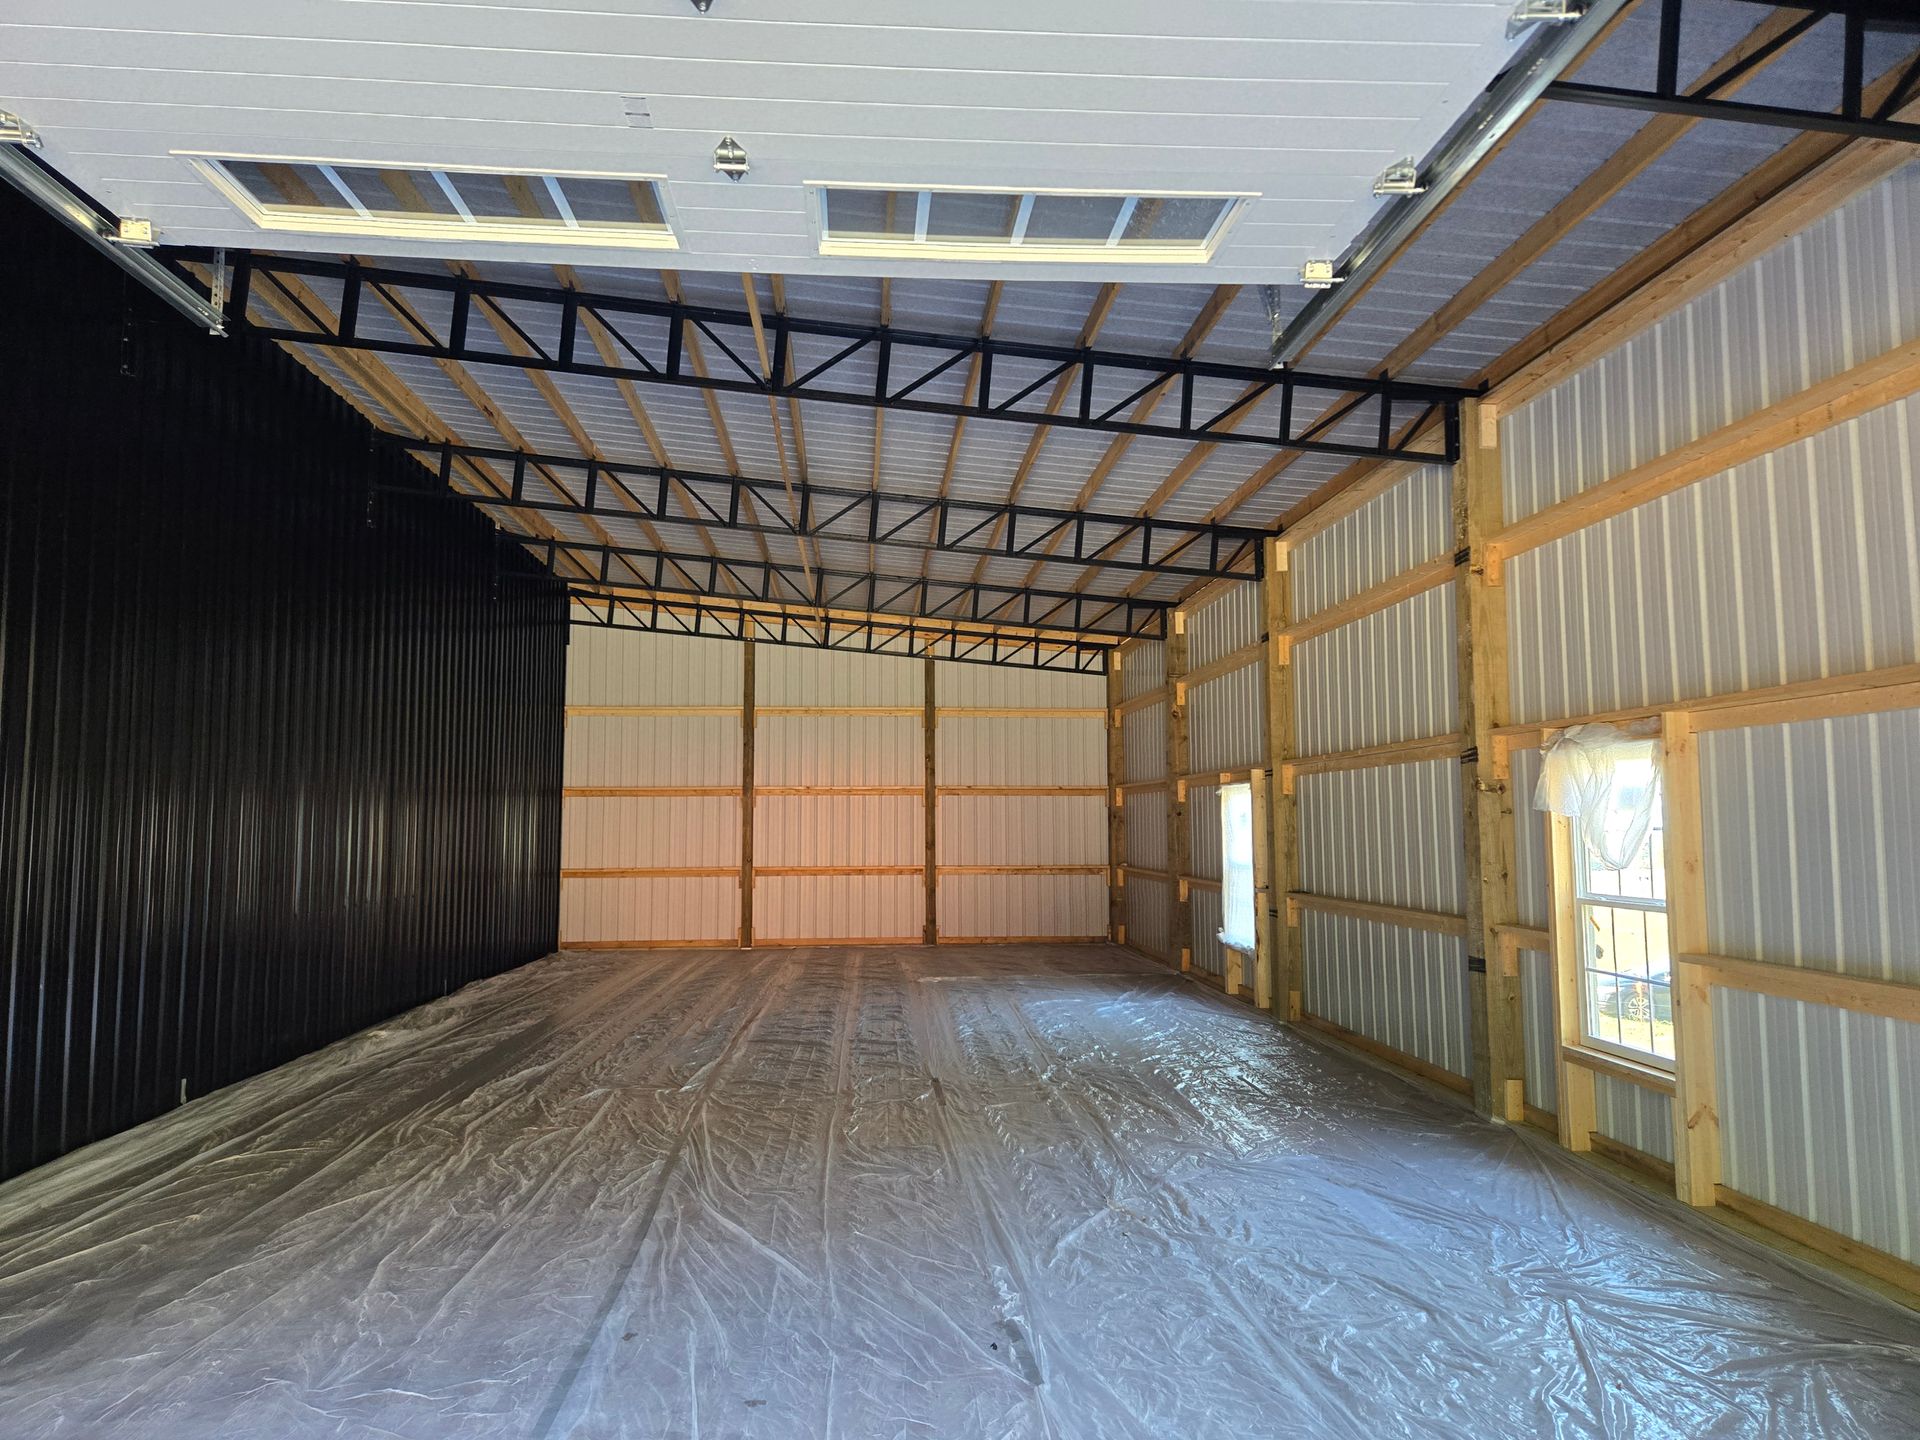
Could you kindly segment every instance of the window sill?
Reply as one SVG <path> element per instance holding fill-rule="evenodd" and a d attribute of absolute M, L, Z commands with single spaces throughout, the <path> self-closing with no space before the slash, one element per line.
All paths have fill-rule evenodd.
<path fill-rule="evenodd" d="M 1672 1072 L 1661 1067 L 1590 1047 L 1568 1045 L 1562 1047 L 1562 1058 L 1567 1063 L 1671 1096 L 1675 1094 L 1675 1078 Z"/>

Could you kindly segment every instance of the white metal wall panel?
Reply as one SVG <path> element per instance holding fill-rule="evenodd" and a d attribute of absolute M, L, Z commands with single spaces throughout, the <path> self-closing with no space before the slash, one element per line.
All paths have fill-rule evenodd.
<path fill-rule="evenodd" d="M 716 796 L 566 796 L 562 814 L 562 870 L 737 867 L 740 859 L 741 804 L 737 794 Z M 741 725 L 736 715 L 570 715 L 566 726 L 564 780 L 567 788 L 740 787 Z M 743 653 L 736 643 L 580 627 L 568 648 L 567 704 L 583 706 L 739 706 L 742 697 Z M 562 877 L 562 944 L 672 943 L 736 943 L 739 911 L 737 878 L 697 876 Z"/>
<path fill-rule="evenodd" d="M 664 704 L 693 705 L 738 705 L 742 699 L 743 663 L 740 645 L 713 640 L 578 626 L 571 631 L 567 659 L 567 703 L 609 705 Z"/>
<path fill-rule="evenodd" d="M 1132 876 L 1122 890 L 1122 908 L 1129 944 L 1163 958 L 1170 956 L 1169 931 L 1172 887 L 1169 883 Z"/>
<path fill-rule="evenodd" d="M 1168 809 L 1165 793 L 1158 791 L 1136 791 L 1128 794 L 1124 809 L 1126 820 L 1126 863 L 1150 869 L 1165 871 L 1168 863 Z"/>
<path fill-rule="evenodd" d="M 1400 483 L 1300 544 L 1289 558 L 1289 578 L 1293 620 L 1301 621 L 1452 550 L 1452 467 L 1436 465 L 1419 467 Z"/>
<path fill-rule="evenodd" d="M 924 747 L 922 718 L 918 715 L 791 715 L 763 714 L 758 717 L 755 750 L 756 786 L 923 786 L 924 782 Z"/>
<path fill-rule="evenodd" d="M 1507 517 L 1515 520 L 1663 454 L 1920 336 L 1920 166 L 1910 166 L 1761 257 L 1742 271 L 1636 336 L 1547 394 L 1501 419 Z"/>
<path fill-rule="evenodd" d="M 648 796 L 592 797 L 572 796 L 562 805 L 562 869 L 603 868 L 614 865 L 629 868 L 738 866 L 741 856 L 741 802 L 738 796 Z"/>
<path fill-rule="evenodd" d="M 1548 719 L 1912 662 L 1920 658 L 1920 397 L 1912 397 L 1513 559 L 1508 566 L 1512 708 L 1516 720 Z"/>
<path fill-rule="evenodd" d="M 942 937 L 985 939 L 1011 939 L 1025 937 L 1098 937 L 1107 930 L 1107 889 L 1105 875 L 1026 875 L 957 875 L 941 877 L 938 899 L 938 922 Z"/>
<path fill-rule="evenodd" d="M 1054 673 L 1012 666 L 999 666 L 936 661 L 934 685 L 937 704 L 987 708 L 1103 708 L 1106 702 L 1106 677 L 1073 673 Z"/>
<path fill-rule="evenodd" d="M 1359 748 L 1458 732 L 1455 584 L 1449 583 L 1293 647 L 1298 751 L 1304 755 Z"/>
<path fill-rule="evenodd" d="M 939 708 L 1091 710 L 1089 717 L 940 714 L 935 739 L 935 779 L 940 786 L 1103 787 L 1094 795 L 942 796 L 938 818 L 937 863 L 948 865 L 1107 865 L 1105 679 L 947 663 L 936 670 L 934 695 Z M 961 938 L 1094 937 L 1107 931 L 1105 870 L 1096 874 L 940 875 L 936 916 L 942 936 Z"/>
<path fill-rule="evenodd" d="M 1193 771 L 1223 770 L 1266 765 L 1266 673 L 1263 665 L 1256 663 L 1195 686 L 1188 690 L 1189 762 Z"/>
<path fill-rule="evenodd" d="M 1920 871 L 1913 849 L 1920 832 L 1920 710 L 1905 711 L 1710 733 L 1701 738 L 1710 947 L 1715 953 L 1920 984 Z"/>
<path fill-rule="evenodd" d="M 1296 790 L 1302 883 L 1310 893 L 1458 915 L 1465 912 L 1462 824 L 1457 763 L 1435 761 L 1298 777 Z"/>
<path fill-rule="evenodd" d="M 1104 786 L 1108 778 L 1105 722 L 1098 716 L 1082 719 L 1047 717 L 973 717 L 944 715 L 939 718 L 936 737 L 936 774 L 941 785 Z"/>
<path fill-rule="evenodd" d="M 1920 399 L 1906 399 L 1512 560 L 1507 571 L 1514 718 L 1540 720 L 1754 688 L 1920 660 Z M 1508 517 L 1523 517 L 1920 335 L 1920 167 L 1908 167 L 1503 422 Z M 1911 940 L 1920 921 L 1912 858 L 1920 826 L 1913 799 L 1920 774 L 1920 715 L 1912 711 L 1707 734 L 1702 743 L 1710 949 L 1740 957 L 1887 978 L 1920 979 Z M 1915 1258 L 1920 1027 L 1721 988 L 1714 1006 L 1726 1180 L 1732 1188 L 1908 1259 Z M 1664 1097 L 1600 1079 L 1601 1131 L 1670 1160 L 1672 1106 Z M 1544 905 L 1544 885 L 1529 873 L 1528 818 L 1520 819 L 1522 906 Z M 1538 768 L 1531 755 L 1515 758 L 1516 814 Z"/>
<path fill-rule="evenodd" d="M 865 795 L 756 795 L 755 869 L 796 866 L 871 866 L 924 865 L 923 802 L 921 796 Z"/>
<path fill-rule="evenodd" d="M 1213 785 L 1189 785 L 1187 813 L 1191 831 L 1189 852 L 1192 875 L 1217 880 L 1223 877 L 1223 844 L 1220 826 L 1220 787 Z"/>
<path fill-rule="evenodd" d="M 1538 748 L 1511 752 L 1510 791 L 1515 823 L 1515 868 L 1514 879 L 1517 919 L 1520 924 L 1545 928 L 1551 923 L 1550 844 L 1549 816 L 1534 805 L 1542 757 Z"/>
<path fill-rule="evenodd" d="M 1162 701 L 1133 711 L 1121 717 L 1123 777 L 1126 781 L 1151 781 L 1165 778 L 1167 767 L 1167 706 Z"/>
<path fill-rule="evenodd" d="M 939 798 L 937 862 L 950 865 L 1039 865 L 1050 864 L 1103 865 L 1107 864 L 1107 812 L 1102 796 L 1040 796 L 944 795 Z"/>
<path fill-rule="evenodd" d="M 755 876 L 755 936 L 757 941 L 820 940 L 830 944 L 843 940 L 888 940 L 917 944 L 922 938 L 924 918 L 924 884 L 921 876 Z"/>
<path fill-rule="evenodd" d="M 767 645 L 755 647 L 756 703 L 763 706 L 905 706 L 922 704 L 924 661 L 802 647 Z"/>
<path fill-rule="evenodd" d="M 1595 1075 L 1596 1131 L 1640 1151 L 1672 1163 L 1673 1158 L 1672 1101 L 1666 1095 L 1604 1075 Z"/>
<path fill-rule="evenodd" d="M 1225 974 L 1225 950 L 1218 937 L 1223 923 L 1223 898 L 1221 892 L 1212 888 L 1193 887 L 1190 892 L 1190 913 L 1192 929 L 1191 947 L 1193 968 L 1216 977 Z"/>
<path fill-rule="evenodd" d="M 1258 641 L 1264 630 L 1261 585 L 1256 581 L 1226 586 L 1218 596 L 1188 615 L 1187 624 L 1189 668 L 1199 668 Z"/>
<path fill-rule="evenodd" d="M 1524 1060 L 1524 1090 L 1526 1103 L 1544 1111 L 1553 1112 L 1557 1109 L 1557 1062 L 1558 1040 L 1554 1019 L 1554 979 L 1551 955 L 1545 952 L 1525 950 L 1519 952 Z"/>
<path fill-rule="evenodd" d="M 692 786 L 737 786 L 740 782 L 741 746 L 739 718 L 730 715 L 680 716 L 626 716 L 576 715 L 568 717 L 565 739 L 564 785 L 569 788 Z"/>
<path fill-rule="evenodd" d="M 1914 1220 L 1920 1189 L 1920 1026 L 1818 1005 L 1722 989 L 1716 991 L 1715 1017 L 1720 1076 L 1724 1180 L 1731 1188 L 1908 1260 L 1920 1263 L 1920 1227 Z"/>
<path fill-rule="evenodd" d="M 1127 646 L 1120 653 L 1120 698 L 1124 700 L 1136 698 L 1165 684 L 1165 662 L 1164 645 L 1156 640 Z"/>
<path fill-rule="evenodd" d="M 738 939 L 739 885 L 737 877 L 645 877 L 563 881 L 561 896 L 561 932 L 563 945 L 684 944 L 735 945 Z"/>
<path fill-rule="evenodd" d="M 1311 910 L 1302 916 L 1305 965 L 1303 1005 L 1312 1014 L 1462 1076 L 1470 1073 L 1467 985 L 1464 942 L 1457 938 Z"/>

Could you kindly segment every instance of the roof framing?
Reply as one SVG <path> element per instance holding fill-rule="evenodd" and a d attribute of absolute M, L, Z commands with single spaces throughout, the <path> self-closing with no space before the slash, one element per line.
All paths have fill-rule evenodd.
<path fill-rule="evenodd" d="M 731 605 L 723 600 L 677 601 L 667 600 L 615 601 L 603 595 L 573 594 L 573 621 L 605 628 L 773 643 L 786 645 L 1104 675 L 1117 644 L 1069 635 L 1020 632 L 1012 629 L 832 612 L 799 613 Z"/>
<path fill-rule="evenodd" d="M 340 349 L 412 355 L 467 365 L 502 365 L 698 389 L 1151 437 L 1196 443 L 1206 441 L 1371 459 L 1439 460 L 1457 456 L 1457 428 L 1444 426 L 1440 451 L 1409 450 L 1391 438 L 1408 415 L 1438 406 L 1455 417 L 1464 387 L 1392 379 L 1344 377 L 1197 360 L 1188 355 L 1158 356 L 1012 341 L 986 335 L 953 335 L 775 314 L 760 321 L 772 341 L 772 365 L 766 374 L 751 356 L 756 326 L 748 311 L 378 266 L 314 256 L 247 255 L 237 256 L 228 312 L 236 324 L 247 316 L 247 297 L 256 278 L 326 283 L 339 289 L 331 325 L 321 329 L 265 327 L 268 338 Z M 390 291 L 446 297 L 445 334 L 422 322 L 412 326 L 412 339 L 369 335 L 357 323 L 364 298 Z M 508 354 L 475 342 L 469 322 L 476 302 L 515 319 L 524 353 Z M 1342 438 L 1307 434 L 1326 404 L 1353 393 L 1372 407 Z M 978 357 L 977 392 L 963 403 L 918 393 L 950 369 Z M 616 363 L 588 354 L 577 340 L 586 315 L 614 337 L 622 352 Z M 1078 403 L 1055 410 L 1028 401 L 1078 366 Z M 787 363 L 800 340 L 833 352 L 788 380 Z M 872 355 L 871 378 L 855 386 L 837 383 L 836 369 Z M 721 356 L 711 365 L 690 354 L 689 339 L 698 334 Z M 1261 424 L 1245 422 L 1271 396 L 1278 397 Z M 529 330 L 558 336 L 550 349 Z M 1164 415 L 1159 400 L 1177 400 Z"/>
<path fill-rule="evenodd" d="M 802 481 L 791 486 L 794 510 L 763 503 L 756 519 L 754 502 L 788 494 L 785 482 L 459 443 L 451 440 L 392 436 L 390 442 L 425 462 L 449 487 L 461 470 L 481 463 L 505 471 L 486 503 L 498 510 L 708 525 L 729 530 L 978 555 L 986 559 L 1035 557 L 1057 563 L 1204 579 L 1259 576 L 1259 545 L 1266 532 L 1253 527 L 1051 508 L 932 495 L 906 495 Z M 577 474 L 578 488 L 530 487 L 527 479 Z M 669 500 L 679 499 L 685 515 L 670 513 Z"/>

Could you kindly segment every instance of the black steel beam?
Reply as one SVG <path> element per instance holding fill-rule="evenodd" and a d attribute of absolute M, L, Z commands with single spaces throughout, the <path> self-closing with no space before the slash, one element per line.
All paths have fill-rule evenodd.
<path fill-rule="evenodd" d="M 936 625 L 909 619 L 826 617 L 759 613 L 707 602 L 633 599 L 574 592 L 573 623 L 597 627 L 782 644 L 787 645 L 1105 675 L 1114 645 L 1084 639 L 1064 640 L 1019 636 L 989 629 Z"/>
<path fill-rule="evenodd" d="M 1433 404 L 1453 408 L 1472 392 L 1453 386 L 1323 374 L 811 319 L 778 313 L 761 317 L 771 352 L 770 375 L 759 367 L 752 315 L 728 309 L 379 266 L 321 256 L 237 255 L 228 312 L 234 324 L 245 320 L 252 286 L 286 280 L 327 285 L 334 313 L 307 315 L 308 327 L 245 321 L 268 338 L 296 344 L 415 356 L 470 365 L 494 365 L 887 410 L 1374 459 L 1429 462 L 1458 456 L 1380 442 L 1395 418 Z M 1360 393 L 1379 417 L 1363 416 L 1346 437 L 1307 434 L 1316 416 L 1337 397 Z M 939 396 L 928 387 L 977 355 L 981 370 L 972 401 Z M 402 326 L 369 318 L 385 309 L 369 302 L 368 290 L 406 296 L 408 313 L 436 317 Z M 487 342 L 492 326 L 472 323 L 476 305 L 518 333 L 524 355 Z M 1078 401 L 1050 414 L 1044 402 L 1057 377 L 1079 368 Z M 683 337 L 690 326 L 710 345 L 708 374 L 687 363 Z M 1137 400 L 1165 385 L 1173 402 L 1142 419 L 1129 418 Z M 580 338 L 588 316 L 612 338 L 613 362 Z M 1280 397 L 1266 421 L 1235 424 L 1236 416 L 1271 395 Z"/>
<path fill-rule="evenodd" d="M 897 495 L 860 488 L 780 481 L 391 436 L 390 442 L 440 472 L 446 496 L 505 510 L 692 525 L 764 534 L 1163 574 L 1186 579 L 1259 578 L 1264 531 L 1254 528 L 930 496 Z M 471 495 L 449 488 L 458 460 L 489 467 L 509 489 L 501 498 Z"/>
<path fill-rule="evenodd" d="M 1049 590 L 802 566 L 798 563 L 671 553 L 654 549 L 515 534 L 509 537 L 543 559 L 547 571 L 574 584 L 722 602 L 745 600 L 774 605 L 853 610 L 894 617 L 1040 628 L 1123 639 L 1164 637 L 1168 603 L 1099 593 Z M 564 574 L 558 564 L 567 555 L 592 567 L 592 578 Z"/>
<path fill-rule="evenodd" d="M 1546 88 L 1545 98 L 1552 100 L 1873 139 L 1920 144 L 1920 124 L 1890 119 L 1902 99 L 1907 84 L 1897 83 L 1886 105 L 1873 115 L 1864 110 L 1866 33 L 1871 30 L 1920 35 L 1920 15 L 1909 4 L 1883 4 L 1870 0 L 1836 0 L 1815 4 L 1788 0 L 1789 8 L 1806 12 L 1806 19 L 1765 49 L 1773 53 L 1817 22 L 1836 17 L 1845 29 L 1834 80 L 1839 98 L 1838 110 L 1822 111 L 1714 98 L 1739 72 L 1723 75 L 1716 84 L 1682 93 L 1678 81 L 1686 0 L 1661 0 L 1660 26 L 1654 60 L 1655 78 L 1651 89 L 1557 81 Z M 1754 56 L 1740 70 L 1751 69 L 1760 57 Z"/>

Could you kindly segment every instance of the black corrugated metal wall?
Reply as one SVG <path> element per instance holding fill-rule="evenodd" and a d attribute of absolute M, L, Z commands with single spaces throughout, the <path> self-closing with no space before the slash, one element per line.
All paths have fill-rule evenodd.
<path fill-rule="evenodd" d="M 5 1042 L 0 1174 L 11 1174 L 253 1073 L 469 982 L 539 957 L 557 944 L 565 600 L 464 506 L 367 497 L 370 482 L 423 475 L 412 462 L 374 453 L 368 425 L 284 354 L 247 337 L 218 341 L 192 328 L 0 185 L 8 268 L 0 288 L 0 775 L 0 1041 Z"/>

